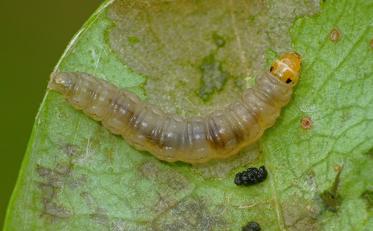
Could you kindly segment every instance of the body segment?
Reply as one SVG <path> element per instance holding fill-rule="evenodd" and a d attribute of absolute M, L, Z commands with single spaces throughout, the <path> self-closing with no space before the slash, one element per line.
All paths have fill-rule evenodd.
<path fill-rule="evenodd" d="M 180 161 L 191 163 L 199 163 L 214 159 L 226 158 L 237 153 L 242 148 L 258 140 L 266 128 L 271 127 L 279 115 L 281 108 L 289 102 L 293 87 L 297 81 L 299 71 L 291 60 L 300 61 L 299 55 L 292 53 L 287 53 L 281 58 L 272 65 L 271 71 L 258 78 L 255 87 L 245 90 L 241 98 L 226 107 L 202 117 L 181 118 L 175 115 L 165 113 L 159 110 L 153 105 L 140 101 L 136 95 L 120 89 L 109 83 L 84 73 L 53 73 L 49 88 L 61 93 L 72 105 L 97 121 L 101 121 L 103 125 L 113 133 L 120 135 L 130 144 L 138 149 L 148 151 L 160 159 L 171 162 Z"/>

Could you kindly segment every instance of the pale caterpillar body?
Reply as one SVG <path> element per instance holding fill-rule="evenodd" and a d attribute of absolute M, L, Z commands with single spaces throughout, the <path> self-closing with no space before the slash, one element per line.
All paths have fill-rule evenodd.
<path fill-rule="evenodd" d="M 301 62 L 301 58 L 296 52 L 290 52 L 283 55 L 273 63 L 269 72 L 257 78 L 255 86 L 244 91 L 241 98 L 220 110 L 212 112 L 204 117 L 181 118 L 175 115 L 162 112 L 153 105 L 140 101 L 138 97 L 132 93 L 120 89 L 106 81 L 98 79 L 86 73 L 70 72 L 58 72 L 52 73 L 49 88 L 61 93 L 72 105 L 97 121 L 101 121 L 103 125 L 113 133 L 120 135 L 131 145 L 140 150 L 145 150 L 162 160 L 169 162 L 180 161 L 191 163 L 201 163 L 213 159 L 226 158 L 235 154 L 244 147 L 258 140 L 266 129 L 273 125 L 280 113 L 282 107 L 290 101 L 293 87 L 298 83 Z"/>

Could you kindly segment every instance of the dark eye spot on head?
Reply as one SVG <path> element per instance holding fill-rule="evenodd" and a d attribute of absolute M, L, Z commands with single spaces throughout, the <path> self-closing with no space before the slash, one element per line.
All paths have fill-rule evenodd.
<path fill-rule="evenodd" d="M 292 82 L 292 81 L 289 77 L 286 81 L 287 84 Z"/>
<path fill-rule="evenodd" d="M 272 65 L 270 68 L 270 72 L 272 72 L 274 68 Z"/>

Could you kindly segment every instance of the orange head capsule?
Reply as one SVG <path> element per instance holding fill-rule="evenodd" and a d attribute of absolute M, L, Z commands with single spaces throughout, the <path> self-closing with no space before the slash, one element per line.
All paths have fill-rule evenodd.
<path fill-rule="evenodd" d="M 273 63 L 270 69 L 270 73 L 281 81 L 292 86 L 294 86 L 298 83 L 300 70 L 301 66 L 301 57 L 298 53 L 292 52 L 287 52 L 289 53 L 285 53 L 278 59 Z"/>

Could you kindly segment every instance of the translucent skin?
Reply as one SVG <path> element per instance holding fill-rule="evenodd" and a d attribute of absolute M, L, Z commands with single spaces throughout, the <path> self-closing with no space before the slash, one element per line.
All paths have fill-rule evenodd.
<path fill-rule="evenodd" d="M 120 135 L 130 144 L 140 150 L 145 150 L 162 160 L 170 162 L 179 161 L 191 163 L 200 163 L 215 159 L 226 158 L 235 154 L 244 147 L 258 140 L 266 129 L 273 125 L 280 113 L 282 107 L 288 103 L 291 97 L 293 87 L 297 82 L 300 69 L 300 56 L 295 53 L 287 53 L 274 62 L 270 72 L 258 78 L 255 86 L 245 91 L 241 98 L 224 108 L 213 112 L 204 117 L 181 118 L 175 115 L 165 113 L 159 110 L 153 105 L 140 101 L 136 95 L 120 89 L 109 83 L 84 73 L 52 73 L 49 88 L 61 93 L 72 105 L 97 121 L 101 121 L 103 125 L 113 133 Z M 288 66 L 284 64 L 294 59 Z M 289 77 L 293 78 L 291 82 L 287 81 Z"/>

